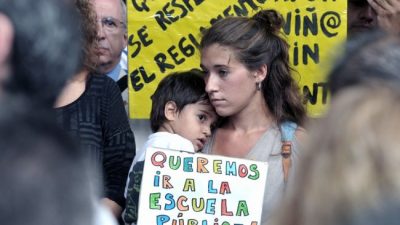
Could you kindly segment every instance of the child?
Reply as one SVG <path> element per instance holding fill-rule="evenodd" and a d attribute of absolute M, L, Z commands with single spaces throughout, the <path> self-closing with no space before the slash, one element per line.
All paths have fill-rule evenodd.
<path fill-rule="evenodd" d="M 136 224 L 138 216 L 138 207 L 140 187 L 142 178 L 145 155 L 145 152 L 148 147 L 155 147 L 194 152 L 200 151 L 203 147 L 207 139 L 211 134 L 211 127 L 218 118 L 213 108 L 205 91 L 205 84 L 200 71 L 196 70 L 191 71 L 175 73 L 168 75 L 161 81 L 152 97 L 151 124 L 151 128 L 154 133 L 149 136 L 144 146 L 137 154 L 132 164 L 127 181 L 126 196 L 126 207 L 124 215 L 124 220 L 126 224 Z"/>

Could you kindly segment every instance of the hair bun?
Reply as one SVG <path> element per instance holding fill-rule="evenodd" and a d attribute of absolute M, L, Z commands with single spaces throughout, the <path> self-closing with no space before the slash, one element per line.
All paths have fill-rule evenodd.
<path fill-rule="evenodd" d="M 261 25 L 264 26 L 267 31 L 273 33 L 278 33 L 283 26 L 284 24 L 284 20 L 282 16 L 278 11 L 271 9 L 267 10 L 262 10 L 256 13 L 252 18 L 254 20 Z"/>

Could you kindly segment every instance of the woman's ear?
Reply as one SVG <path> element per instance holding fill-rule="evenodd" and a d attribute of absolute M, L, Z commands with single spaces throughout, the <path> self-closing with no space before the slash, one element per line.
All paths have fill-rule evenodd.
<path fill-rule="evenodd" d="M 254 70 L 254 73 L 255 79 L 257 83 L 261 82 L 267 77 L 268 69 L 266 64 L 261 65 L 255 72 Z"/>
<path fill-rule="evenodd" d="M 164 111 L 165 116 L 168 121 L 174 121 L 178 115 L 178 110 L 175 102 L 173 101 L 169 101 L 165 104 Z"/>

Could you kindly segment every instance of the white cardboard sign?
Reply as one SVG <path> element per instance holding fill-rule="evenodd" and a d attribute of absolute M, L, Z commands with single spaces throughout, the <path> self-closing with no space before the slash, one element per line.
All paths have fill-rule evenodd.
<path fill-rule="evenodd" d="M 250 160 L 197 153 L 192 153 L 154 148 L 149 148 L 146 152 L 146 156 L 140 195 L 138 225 L 256 225 L 260 223 L 265 185 L 268 167 L 267 163 Z"/>

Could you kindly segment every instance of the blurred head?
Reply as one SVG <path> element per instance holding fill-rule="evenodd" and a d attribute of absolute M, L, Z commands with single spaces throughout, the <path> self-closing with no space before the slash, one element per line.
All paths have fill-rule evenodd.
<path fill-rule="evenodd" d="M 97 55 L 99 56 L 98 68 L 99 72 L 104 74 L 110 72 L 119 62 L 121 58 L 121 54 L 122 50 L 126 47 L 127 43 L 127 31 L 126 8 L 125 3 L 121 0 L 92 0 L 96 13 L 97 13 L 98 31 L 97 35 L 98 43 Z"/>
<path fill-rule="evenodd" d="M 81 38 L 78 26 L 80 17 L 77 13 L 73 5 L 69 1 L 59 0 L 39 0 L 35 1 L 25 0 L 2 0 L 0 3 L 0 25 L 1 29 L 0 36 L 0 89 L 4 89 L 6 93 L 26 95 L 33 101 L 39 102 L 49 107 L 53 106 L 55 100 L 69 78 L 78 71 L 80 58 Z"/>
<path fill-rule="evenodd" d="M 191 141 L 196 151 L 202 149 L 207 139 L 211 134 L 212 127 L 216 121 L 217 117 L 205 91 L 205 84 L 200 71 L 194 70 L 189 71 L 173 73 L 162 79 L 152 97 L 151 124 L 153 132 L 162 131 L 166 131 L 177 134 Z"/>
<path fill-rule="evenodd" d="M 14 97 L 0 100 L 0 146 L 1 151 L 0 164 L 0 191 L 2 195 L 0 202 L 0 224 L 15 225 L 52 225 L 56 224 L 65 225 L 88 225 L 93 224 L 94 211 L 93 207 L 94 199 L 93 187 L 90 183 L 88 168 L 84 164 L 84 160 L 79 149 L 56 123 L 49 109 L 43 109 L 39 107 L 32 107 L 29 101 L 23 101 Z"/>
<path fill-rule="evenodd" d="M 345 54 L 339 61 L 332 71 L 328 78 L 328 85 L 333 96 L 345 88 L 362 84 L 377 80 L 380 81 L 384 81 L 396 85 L 400 85 L 400 40 L 397 36 L 393 36 L 378 32 L 371 33 L 366 33 L 359 36 L 352 40 L 348 41 Z"/>
<path fill-rule="evenodd" d="M 301 123 L 305 114 L 305 110 L 298 91 L 298 87 L 291 75 L 291 69 L 289 65 L 288 44 L 281 36 L 280 31 L 284 22 L 282 17 L 276 10 L 262 10 L 250 18 L 242 17 L 233 17 L 221 19 L 203 32 L 203 36 L 200 44 L 201 50 L 201 66 L 205 73 L 206 90 L 218 114 L 225 117 L 235 115 L 258 101 L 264 104 L 278 122 L 288 120 Z"/>
<path fill-rule="evenodd" d="M 367 1 L 368 0 L 348 0 L 348 36 L 352 36 L 361 32 L 369 31 L 373 29 L 376 29 L 378 25 L 377 20 L 377 14 Z"/>
<path fill-rule="evenodd" d="M 97 18 L 92 3 L 88 0 L 75 0 L 75 4 L 81 17 L 81 24 L 80 28 L 83 36 L 82 44 L 83 42 L 81 66 L 80 67 L 92 72 L 96 70 L 96 68 L 98 61 L 98 57 L 96 53 L 97 43 L 96 37 L 97 35 Z"/>
<path fill-rule="evenodd" d="M 305 148 L 296 179 L 282 208 L 277 211 L 278 219 L 270 223 L 278 225 L 324 225 L 351 224 L 361 216 L 368 217 L 360 213 L 379 212 L 386 203 L 395 202 L 400 203 L 400 176 L 398 172 L 400 168 L 400 140 L 397 133 L 400 128 L 400 89 L 390 87 L 380 82 L 375 82 L 367 85 L 346 89 L 335 97 L 326 118 L 321 119 L 315 128 L 311 129 L 310 142 Z M 375 224 L 394 224 L 384 222 L 384 220 Z M 278 212 L 290 212 L 290 214 Z M 363 225 L 368 223 L 357 223 Z"/>

